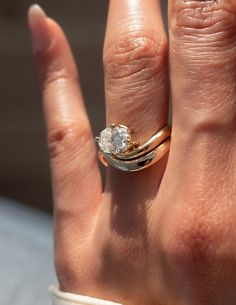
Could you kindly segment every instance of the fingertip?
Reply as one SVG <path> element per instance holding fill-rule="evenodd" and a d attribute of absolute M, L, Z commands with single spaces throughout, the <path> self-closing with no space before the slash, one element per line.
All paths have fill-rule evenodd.
<path fill-rule="evenodd" d="M 43 9 L 37 4 L 34 4 L 29 8 L 28 13 L 28 18 L 29 26 L 31 31 L 33 43 L 33 50 L 37 53 L 46 51 L 49 47 L 51 43 L 51 37 L 49 29 L 47 20 L 47 16 Z"/>
<path fill-rule="evenodd" d="M 28 11 L 29 21 L 34 21 L 36 17 L 37 18 L 43 18 L 41 17 L 45 18 L 46 17 L 46 13 L 45 12 L 40 5 L 36 4 L 34 4 L 30 6 Z"/>
<path fill-rule="evenodd" d="M 42 26 L 46 21 L 47 17 L 45 12 L 38 4 L 34 4 L 30 6 L 28 12 L 28 18 L 30 29 L 33 30 L 38 27 Z"/>

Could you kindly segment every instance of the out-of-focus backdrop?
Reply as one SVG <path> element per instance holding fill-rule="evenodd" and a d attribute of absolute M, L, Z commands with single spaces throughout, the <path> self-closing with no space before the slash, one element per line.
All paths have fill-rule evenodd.
<path fill-rule="evenodd" d="M 27 27 L 27 9 L 32 2 L 28 0 L 0 0 L 0 195 L 15 199 L 28 205 L 49 211 L 52 209 L 52 201 L 49 168 L 44 126 L 39 87 L 37 81 L 31 48 L 30 34 Z M 108 0 L 69 0 L 65 1 L 51 0 L 37 1 L 45 10 L 48 15 L 56 19 L 63 27 L 71 44 L 78 66 L 80 73 L 83 91 L 92 125 L 95 134 L 104 127 L 104 99 L 103 84 L 102 51 L 108 4 Z M 164 12 L 168 1 L 163 1 Z"/>

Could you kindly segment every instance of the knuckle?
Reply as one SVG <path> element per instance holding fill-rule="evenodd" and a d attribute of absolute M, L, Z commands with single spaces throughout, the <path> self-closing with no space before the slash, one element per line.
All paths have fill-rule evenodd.
<path fill-rule="evenodd" d="M 65 68 L 61 68 L 61 64 L 54 63 L 54 64 L 49 65 L 47 70 L 40 73 L 40 77 L 42 86 L 45 91 L 52 86 L 56 85 L 59 86 L 65 86 L 69 84 L 78 83 L 79 79 L 78 74 L 74 71 L 69 71 Z"/>
<path fill-rule="evenodd" d="M 210 247 L 214 245 L 217 238 L 217 234 L 210 229 L 210 224 L 205 223 L 198 220 L 194 220 L 186 224 L 184 228 L 180 225 L 175 228 L 175 232 L 170 249 L 171 249 L 171 253 L 178 262 L 185 265 L 191 265 L 197 267 L 200 265 L 206 265 L 209 257 L 210 252 L 209 251 Z"/>
<path fill-rule="evenodd" d="M 69 154 L 72 156 L 77 156 L 79 153 L 80 156 L 86 154 L 89 145 L 91 145 L 91 137 L 90 130 L 84 129 L 76 124 L 72 124 L 68 125 L 62 125 L 50 131 L 48 135 L 48 144 L 49 152 L 51 159 L 59 158 L 65 156 L 67 159 Z"/>
<path fill-rule="evenodd" d="M 127 33 L 119 38 L 114 42 L 110 43 L 105 49 L 103 58 L 105 74 L 108 79 L 120 79 L 132 76 L 136 76 L 139 78 L 141 73 L 142 75 L 145 70 L 145 76 L 147 79 L 148 76 L 152 77 L 158 73 L 161 68 L 163 64 L 164 59 L 166 55 L 167 45 L 166 38 L 156 37 L 156 34 L 152 31 L 146 31 L 140 30 Z"/>
<path fill-rule="evenodd" d="M 193 277 L 201 277 L 202 279 L 213 266 L 217 266 L 218 262 L 223 259 L 229 249 L 228 245 L 231 243 L 229 239 L 229 233 L 232 229 L 231 225 L 228 225 L 225 220 L 227 217 L 230 223 L 230 216 L 219 210 L 218 212 L 214 207 L 210 213 L 210 209 L 207 213 L 202 207 L 191 209 L 191 212 L 182 209 L 180 214 L 176 213 L 167 220 L 172 223 L 171 227 L 166 225 L 166 234 L 162 238 L 162 246 L 164 251 L 171 262 L 172 266 L 174 266 L 184 274 Z"/>
<path fill-rule="evenodd" d="M 235 38 L 236 18 L 235 20 L 236 12 L 236 6 L 235 1 L 219 0 L 214 0 L 208 1 L 204 0 L 200 1 L 192 1 L 178 0 L 175 4 L 175 15 L 174 32 L 185 39 L 187 37 L 192 37 L 194 40 L 198 34 L 199 34 L 203 40 L 205 35 L 208 37 L 208 41 L 214 42 L 223 40 L 227 40 L 230 42 Z"/>

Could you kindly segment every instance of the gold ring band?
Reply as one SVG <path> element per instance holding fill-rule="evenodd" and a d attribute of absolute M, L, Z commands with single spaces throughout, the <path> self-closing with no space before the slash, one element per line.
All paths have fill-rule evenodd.
<path fill-rule="evenodd" d="M 117 125 L 113 124 L 104 130 L 100 133 L 100 137 L 95 138 L 100 146 L 100 150 L 98 154 L 100 161 L 106 166 L 111 165 L 115 168 L 123 171 L 130 172 L 139 171 L 143 169 L 147 168 L 159 161 L 169 150 L 170 146 L 170 139 L 171 131 L 167 126 L 162 129 L 156 133 L 145 143 L 140 145 L 136 142 L 132 140 L 131 133 L 130 129 L 123 125 Z"/>
<path fill-rule="evenodd" d="M 98 155 L 100 160 L 104 166 L 108 167 L 108 164 L 112 165 L 114 168 L 127 172 L 134 172 L 142 170 L 147 168 L 156 163 L 161 159 L 168 153 L 170 146 L 170 141 L 171 140 L 167 139 L 153 150 L 142 156 L 138 157 L 138 158 L 126 161 L 115 158 L 112 155 L 103 153 L 100 151 Z"/>
<path fill-rule="evenodd" d="M 148 153 L 154 149 L 159 145 L 165 140 L 170 137 L 171 132 L 170 131 L 170 130 L 167 125 L 166 127 L 165 127 L 153 135 L 147 142 L 140 146 L 139 146 L 131 151 L 126 153 L 122 156 L 118 156 L 117 158 L 123 160 L 128 160 L 136 158 L 144 155 Z"/>

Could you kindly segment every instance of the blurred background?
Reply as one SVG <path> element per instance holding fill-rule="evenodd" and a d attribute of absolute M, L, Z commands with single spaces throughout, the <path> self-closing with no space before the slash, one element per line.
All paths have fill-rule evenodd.
<path fill-rule="evenodd" d="M 0 305 L 45 305 L 50 303 L 47 288 L 49 284 L 55 281 L 52 248 L 52 220 L 50 215 L 52 211 L 52 199 L 49 166 L 40 90 L 38 85 L 31 47 L 30 34 L 27 25 L 27 9 L 33 3 L 29 0 L 0 0 L 0 128 Z M 80 73 L 83 92 L 88 112 L 95 135 L 103 128 L 105 123 L 104 110 L 104 92 L 102 58 L 102 51 L 108 5 L 109 0 L 69 0 L 65 1 L 51 0 L 37 1 L 43 7 L 47 14 L 57 20 L 62 26 L 67 35 L 73 50 Z M 166 16 L 167 0 L 163 0 L 164 15 Z"/>

